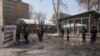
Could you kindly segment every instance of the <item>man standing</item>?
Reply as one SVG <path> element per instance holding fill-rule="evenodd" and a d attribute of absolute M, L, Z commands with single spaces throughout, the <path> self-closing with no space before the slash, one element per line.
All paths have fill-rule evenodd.
<path fill-rule="evenodd" d="M 62 40 L 64 37 L 64 30 L 65 29 L 61 28 L 61 32 Z"/>
<path fill-rule="evenodd" d="M 93 43 L 93 45 L 96 41 L 97 30 L 95 26 L 93 26 L 91 32 L 91 43 Z"/>
<path fill-rule="evenodd" d="M 29 30 L 28 32 L 27 25 L 25 25 L 24 30 L 24 35 L 25 43 L 29 43 L 28 38 Z"/>
<path fill-rule="evenodd" d="M 17 25 L 16 34 L 16 42 L 19 43 L 20 37 L 20 29 Z"/>
<path fill-rule="evenodd" d="M 29 32 L 27 31 L 26 30 L 24 35 L 25 41 L 25 43 L 29 43 L 28 38 L 28 36 Z"/>
<path fill-rule="evenodd" d="M 67 29 L 67 41 L 69 41 L 69 37 L 70 39 L 69 34 L 70 32 L 68 28 Z"/>
<path fill-rule="evenodd" d="M 86 34 L 87 30 L 83 27 L 82 28 L 82 34 L 83 42 L 86 42 Z"/>
<path fill-rule="evenodd" d="M 16 32 L 16 41 L 18 44 L 20 40 L 20 36 L 21 30 L 19 25 L 17 25 Z"/>
<path fill-rule="evenodd" d="M 37 29 L 38 40 L 41 42 L 42 42 L 44 33 L 44 29 L 45 28 L 41 27 Z"/>

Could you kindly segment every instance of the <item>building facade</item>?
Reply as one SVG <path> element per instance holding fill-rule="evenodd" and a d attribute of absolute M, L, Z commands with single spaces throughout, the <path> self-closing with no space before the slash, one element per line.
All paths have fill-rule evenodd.
<path fill-rule="evenodd" d="M 61 12 L 59 12 L 58 16 L 58 20 L 61 19 L 71 16 L 71 15 Z M 56 14 L 53 14 L 52 19 L 52 21 L 56 24 L 57 24 L 56 19 Z M 67 23 L 66 19 L 64 22 L 63 20 L 63 25 L 67 24 L 66 21 Z"/>
<path fill-rule="evenodd" d="M 20 15 L 21 14 L 20 11 L 26 12 L 24 13 L 24 16 L 22 16 L 23 18 L 30 18 L 28 16 L 29 15 L 29 5 L 25 3 L 22 2 L 21 0 L 0 0 L 0 25 L 15 25 L 17 19 L 21 18 L 21 16 L 19 17 L 18 15 Z M 21 5 L 24 5 L 24 7 L 22 6 L 22 8 L 20 8 L 18 7 L 18 4 L 20 7 L 19 2 Z M 27 17 L 25 15 L 27 15 Z M 19 10 L 21 10 L 19 11 Z M 18 7 L 18 8 L 17 7 Z M 23 8 L 24 8 L 24 9 Z"/>
<path fill-rule="evenodd" d="M 86 28 L 87 28 L 89 34 L 93 26 L 95 26 L 97 28 L 98 32 L 100 32 L 99 28 L 100 29 L 100 23 L 99 22 L 100 22 L 100 13 L 95 11 L 87 11 L 87 12 L 85 12 L 75 15 L 68 17 L 59 20 L 60 22 L 63 23 L 63 21 L 68 21 L 66 23 L 71 25 L 73 23 L 74 25 L 73 28 L 75 30 L 75 28 L 77 28 L 76 24 L 83 24 L 83 25 L 86 25 Z M 82 26 L 80 28 L 82 28 Z M 79 26 L 78 27 L 79 27 Z M 71 27 L 70 28 L 71 28 Z"/>
<path fill-rule="evenodd" d="M 29 18 L 29 5 L 25 3 L 19 2 L 18 2 L 16 6 L 16 17 L 19 18 Z"/>

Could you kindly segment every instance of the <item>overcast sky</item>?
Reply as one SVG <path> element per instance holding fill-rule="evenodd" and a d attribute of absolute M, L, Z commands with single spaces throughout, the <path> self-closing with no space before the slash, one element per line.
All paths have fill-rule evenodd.
<path fill-rule="evenodd" d="M 46 13 L 47 13 L 47 17 L 50 18 L 51 18 L 51 17 L 53 13 L 53 9 L 51 0 L 44 0 L 42 3 L 41 0 L 24 0 L 22 1 L 28 3 L 34 7 L 34 10 L 39 12 L 40 11 Z M 67 5 L 68 8 L 65 13 L 72 15 L 74 15 L 80 13 L 84 11 L 84 9 L 79 7 L 78 3 L 74 0 L 63 0 Z"/>

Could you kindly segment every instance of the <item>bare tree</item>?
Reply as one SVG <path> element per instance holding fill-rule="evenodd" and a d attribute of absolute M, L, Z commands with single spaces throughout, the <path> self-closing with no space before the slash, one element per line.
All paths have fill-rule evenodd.
<path fill-rule="evenodd" d="M 34 19 L 36 19 L 38 21 L 39 25 L 40 28 L 40 24 L 43 28 L 44 24 L 46 18 L 45 13 L 39 12 L 34 12 L 34 16 L 35 14 Z"/>
<path fill-rule="evenodd" d="M 75 0 L 80 4 L 78 5 L 82 6 L 89 11 L 92 10 L 96 10 L 94 11 L 100 12 L 100 0 Z M 92 16 L 90 14 L 89 18 L 90 16 L 89 20 L 89 24 L 90 26 L 91 25 L 91 21 L 90 23 L 91 19 L 90 19 Z M 100 20 L 96 20 L 96 23 L 100 22 L 98 21 Z M 89 31 L 90 33 L 90 28 L 92 27 L 89 26 Z M 97 25 L 98 25 L 98 24 L 97 23 Z M 97 26 L 97 28 L 98 28 L 98 27 Z"/>
<path fill-rule="evenodd" d="M 59 26 L 59 22 L 58 21 L 60 17 L 59 18 L 59 13 L 62 7 L 65 9 L 67 9 L 67 7 L 65 3 L 64 4 L 63 0 L 51 0 L 52 2 L 54 12 L 55 16 L 54 15 L 55 19 L 54 17 L 53 19 L 57 27 L 58 34 L 60 31 Z M 42 1 L 44 0 L 40 0 Z"/>
<path fill-rule="evenodd" d="M 79 5 L 84 7 L 85 8 L 89 11 L 95 9 L 93 10 L 99 11 L 100 7 L 100 0 L 76 0 L 79 4 Z"/>
<path fill-rule="evenodd" d="M 39 12 L 37 13 L 35 13 L 35 18 L 38 22 L 39 24 L 37 26 L 37 33 L 39 41 L 42 42 L 42 40 L 44 33 L 44 26 L 45 20 L 46 18 L 45 13 Z"/>
<path fill-rule="evenodd" d="M 100 9 L 100 0 L 96 0 L 95 2 L 94 0 L 94 6 L 97 12 L 98 11 L 99 13 Z"/>

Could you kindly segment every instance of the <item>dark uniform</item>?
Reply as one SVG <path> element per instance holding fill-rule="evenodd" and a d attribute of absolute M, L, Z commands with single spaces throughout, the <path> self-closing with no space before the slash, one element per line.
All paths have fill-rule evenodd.
<path fill-rule="evenodd" d="M 67 29 L 67 41 L 69 41 L 69 34 L 70 32 L 68 28 Z"/>
<path fill-rule="evenodd" d="M 44 29 L 42 28 L 37 30 L 38 39 L 41 43 L 42 41 L 42 40 L 44 33 Z"/>
<path fill-rule="evenodd" d="M 20 29 L 17 25 L 16 34 L 16 42 L 19 42 L 20 38 L 20 32 L 21 34 Z"/>
<path fill-rule="evenodd" d="M 61 35 L 63 39 L 64 36 L 64 29 L 61 29 Z"/>
<path fill-rule="evenodd" d="M 25 41 L 25 43 L 29 43 L 28 38 L 28 34 L 29 34 L 27 30 L 24 35 Z"/>
<path fill-rule="evenodd" d="M 24 35 L 25 43 L 29 43 L 28 38 L 29 30 L 28 32 L 27 25 L 25 25 L 24 29 L 24 33 L 23 31 Z"/>
<path fill-rule="evenodd" d="M 91 43 L 93 43 L 94 44 L 96 40 L 97 30 L 94 25 L 91 31 Z"/>
<path fill-rule="evenodd" d="M 83 42 L 86 42 L 86 34 L 87 30 L 83 27 L 82 28 L 82 34 Z"/>

